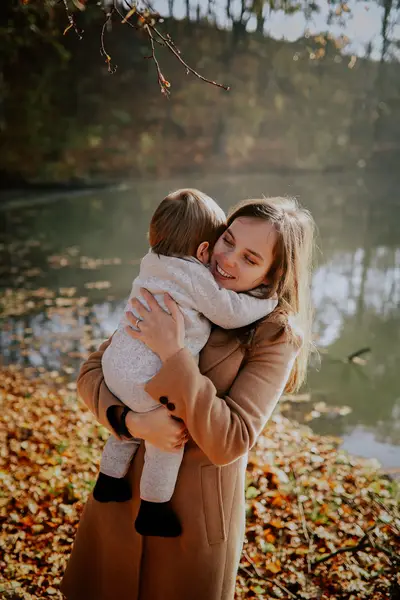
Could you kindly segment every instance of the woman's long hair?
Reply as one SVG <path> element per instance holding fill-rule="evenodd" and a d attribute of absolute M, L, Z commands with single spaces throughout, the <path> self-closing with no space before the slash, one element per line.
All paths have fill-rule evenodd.
<path fill-rule="evenodd" d="M 267 297 L 277 294 L 279 304 L 268 319 L 274 319 L 291 338 L 294 343 L 301 343 L 300 349 L 285 389 L 289 392 L 297 391 L 306 378 L 308 360 L 312 344 L 311 326 L 313 313 L 311 302 L 311 278 L 314 242 L 314 221 L 309 211 L 299 206 L 297 199 L 281 197 L 245 200 L 234 207 L 228 215 L 228 226 L 241 217 L 261 219 L 273 224 L 278 236 L 273 255 L 273 262 L 268 273 L 269 284 L 262 293 Z M 249 345 L 256 329 L 254 325 L 242 331 L 241 340 L 245 345 Z"/>

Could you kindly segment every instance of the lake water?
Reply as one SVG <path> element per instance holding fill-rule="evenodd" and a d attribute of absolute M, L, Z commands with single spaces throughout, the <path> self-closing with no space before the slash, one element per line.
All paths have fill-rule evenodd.
<path fill-rule="evenodd" d="M 53 371 L 55 379 L 60 372 L 73 380 L 82 358 L 114 330 L 142 256 L 147 250 L 146 232 L 153 209 L 168 191 L 185 186 L 198 187 L 216 198 L 225 209 L 242 198 L 264 195 L 295 195 L 314 214 L 319 230 L 319 249 L 313 283 L 313 298 L 316 313 L 315 340 L 320 350 L 320 361 L 313 360 L 305 392 L 310 394 L 309 401 L 293 405 L 289 414 L 309 423 L 315 431 L 341 436 L 344 447 L 356 454 L 377 458 L 388 468 L 400 467 L 400 222 L 399 179 L 397 174 L 381 174 L 360 169 L 356 171 L 325 174 L 277 174 L 204 178 L 184 177 L 175 180 L 132 183 L 114 190 L 27 199 L 23 194 L 0 207 L 1 265 L 0 277 L 1 351 L 3 361 Z M 370 348 L 365 364 L 348 362 L 347 356 L 363 348 Z"/>

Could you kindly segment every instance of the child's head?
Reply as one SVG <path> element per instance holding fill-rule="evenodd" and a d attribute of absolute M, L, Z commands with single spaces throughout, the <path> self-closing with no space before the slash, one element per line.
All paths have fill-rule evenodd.
<path fill-rule="evenodd" d="M 199 190 L 193 189 L 181 189 L 171 193 L 160 203 L 151 220 L 149 232 L 149 241 L 153 252 L 167 256 L 196 256 L 199 246 L 204 242 L 208 242 L 211 249 L 226 225 L 226 217 L 223 211 L 214 200 Z"/>

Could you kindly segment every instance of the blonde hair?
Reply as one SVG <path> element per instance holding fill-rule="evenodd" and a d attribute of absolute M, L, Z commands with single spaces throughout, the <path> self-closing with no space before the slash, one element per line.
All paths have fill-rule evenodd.
<path fill-rule="evenodd" d="M 199 244 L 205 241 L 209 242 L 211 250 L 226 225 L 226 217 L 224 212 L 214 200 L 199 190 L 187 188 L 189 189 L 181 189 L 171 193 L 162 200 L 155 212 L 151 220 L 148 237 L 152 251 L 160 255 L 181 257 L 188 256 L 195 256 Z"/>
<path fill-rule="evenodd" d="M 297 391 L 305 379 L 309 356 L 312 345 L 311 329 L 313 313 L 311 303 L 311 279 L 315 224 L 310 212 L 300 206 L 295 198 L 274 197 L 269 198 L 245 200 L 232 209 L 228 217 L 228 226 L 239 217 L 247 217 L 265 220 L 272 224 L 278 235 L 273 255 L 273 262 L 268 273 L 269 283 L 266 295 L 270 296 L 276 293 L 278 297 L 278 304 L 272 316 L 291 337 L 292 341 L 299 344 L 300 348 L 285 389 L 288 392 Z"/>

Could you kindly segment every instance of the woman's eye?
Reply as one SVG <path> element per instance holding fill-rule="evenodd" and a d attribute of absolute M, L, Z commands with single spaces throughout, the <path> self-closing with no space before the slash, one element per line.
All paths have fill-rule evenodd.
<path fill-rule="evenodd" d="M 246 260 L 249 264 L 254 265 L 256 264 L 255 261 L 251 260 L 249 257 L 245 257 Z"/>
<path fill-rule="evenodd" d="M 229 246 L 233 246 L 233 243 L 227 238 L 223 238 L 224 242 Z"/>

